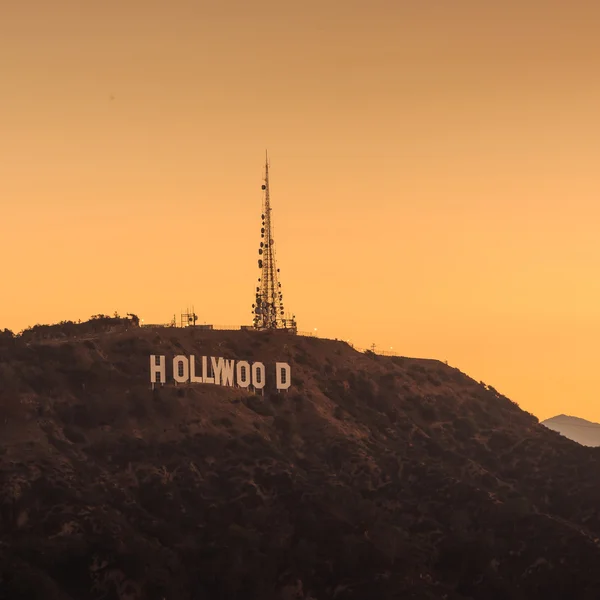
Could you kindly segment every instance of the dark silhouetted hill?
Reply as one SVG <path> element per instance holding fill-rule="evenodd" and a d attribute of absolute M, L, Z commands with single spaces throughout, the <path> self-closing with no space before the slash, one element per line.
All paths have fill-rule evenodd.
<path fill-rule="evenodd" d="M 585 446 L 596 447 L 600 446 L 600 424 L 576 417 L 564 415 L 559 415 L 541 422 L 543 425 L 580 444 Z"/>
<path fill-rule="evenodd" d="M 201 331 L 192 329 L 139 329 L 131 319 L 112 324 L 103 318 L 79 325 L 0 335 L 0 598 L 14 600 L 304 600 L 397 599 L 499 600 L 600 599 L 600 490 L 598 450 L 581 446 L 552 431 L 495 390 L 438 361 L 384 357 L 355 351 L 345 343 L 278 333 Z M 220 356 L 271 363 L 284 359 L 292 365 L 293 388 L 287 393 L 257 396 L 247 391 L 205 384 L 149 388 L 149 354 Z"/>

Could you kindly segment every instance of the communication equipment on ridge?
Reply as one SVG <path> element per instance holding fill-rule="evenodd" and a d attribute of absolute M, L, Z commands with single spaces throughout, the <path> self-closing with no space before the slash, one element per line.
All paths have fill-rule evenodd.
<path fill-rule="evenodd" d="M 196 326 L 196 323 L 198 319 L 197 315 L 195 314 L 194 307 L 192 307 L 191 312 L 189 308 L 181 312 L 180 327 L 192 327 Z"/>
<path fill-rule="evenodd" d="M 297 334 L 297 328 L 295 316 L 284 318 L 285 314 L 281 289 L 281 283 L 277 280 L 280 269 L 276 267 L 275 248 L 271 212 L 269 182 L 269 164 L 267 155 L 265 166 L 265 178 L 261 188 L 264 193 L 261 230 L 261 240 L 258 252 L 258 265 L 261 275 L 258 279 L 259 284 L 256 288 L 255 304 L 252 305 L 253 327 L 258 330 L 282 329 Z"/>

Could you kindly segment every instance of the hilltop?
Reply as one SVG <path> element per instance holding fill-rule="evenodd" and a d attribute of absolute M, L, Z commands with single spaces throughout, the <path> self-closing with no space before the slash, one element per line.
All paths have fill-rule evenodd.
<path fill-rule="evenodd" d="M 584 446 L 596 447 L 600 446 L 600 424 L 589 421 L 578 417 L 569 416 L 564 414 L 553 417 L 542 422 L 543 425 Z"/>
<path fill-rule="evenodd" d="M 214 600 L 337 600 L 386 598 L 467 600 L 576 598 L 584 600 L 600 598 L 599 452 L 579 445 L 540 425 L 536 418 L 492 388 L 439 361 L 384 356 L 358 352 L 344 342 L 277 333 L 138 327 L 133 319 L 98 319 L 79 325 L 70 323 L 0 336 L 0 425 L 1 441 L 0 598 L 52 600 Z M 284 359 L 292 366 L 292 387 L 286 392 L 257 395 L 247 390 L 204 384 L 149 386 L 149 354 L 218 356 L 269 363 Z"/>

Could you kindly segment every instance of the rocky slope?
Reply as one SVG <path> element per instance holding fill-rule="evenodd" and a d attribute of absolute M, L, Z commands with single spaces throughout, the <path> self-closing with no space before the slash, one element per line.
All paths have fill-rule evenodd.
<path fill-rule="evenodd" d="M 559 415 L 541 422 L 543 425 L 580 444 L 586 446 L 596 447 L 600 446 L 600 424 L 592 422 L 576 417 L 564 415 Z"/>
<path fill-rule="evenodd" d="M 355 351 L 345 343 L 284 334 L 139 328 L 121 324 L 88 323 L 0 336 L 0 434 L 1 438 L 0 598 L 52 600 L 229 600 L 470 599 L 596 599 L 600 597 L 600 489 L 598 449 L 583 447 L 538 424 L 537 420 L 494 390 L 437 361 L 384 357 Z M 293 387 L 286 393 L 257 396 L 247 391 L 205 384 L 171 385 L 149 389 L 149 354 L 192 354 L 264 361 L 287 360 L 292 366 Z"/>

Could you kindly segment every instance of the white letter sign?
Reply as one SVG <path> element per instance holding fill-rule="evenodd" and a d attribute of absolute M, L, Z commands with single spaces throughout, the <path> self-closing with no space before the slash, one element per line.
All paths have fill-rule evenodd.
<path fill-rule="evenodd" d="M 207 358 L 206 356 L 202 356 L 202 368 L 204 383 L 215 383 L 215 377 L 209 377 L 209 368 L 207 362 Z"/>
<path fill-rule="evenodd" d="M 224 359 L 224 362 L 222 372 L 222 385 L 231 387 L 235 384 L 233 382 L 234 376 L 234 360 L 230 360 Z"/>
<path fill-rule="evenodd" d="M 236 379 L 237 385 L 243 388 L 247 388 L 250 384 L 251 381 L 250 376 L 250 364 L 246 361 L 239 361 L 236 366 Z"/>
<path fill-rule="evenodd" d="M 257 362 L 252 364 L 252 384 L 255 389 L 260 389 L 264 388 L 265 384 L 265 368 L 264 364 L 260 362 Z"/>
<path fill-rule="evenodd" d="M 150 379 L 151 383 L 166 383 L 166 361 L 165 356 L 150 355 Z M 157 375 L 159 376 L 157 380 Z"/>
<path fill-rule="evenodd" d="M 288 389 L 291 385 L 291 368 L 288 363 L 276 362 L 276 386 L 278 390 L 284 390 Z"/>
<path fill-rule="evenodd" d="M 227 359 L 221 357 L 201 356 L 197 362 L 195 355 L 176 355 L 170 364 L 168 377 L 177 384 L 194 383 L 207 383 L 230 387 L 236 386 L 244 389 L 252 388 L 256 391 L 266 389 L 288 390 L 291 386 L 291 368 L 288 362 L 275 362 L 275 385 L 271 384 L 267 387 L 267 370 L 262 362 L 251 362 L 243 360 Z M 162 355 L 150 355 L 150 382 L 163 384 L 167 383 L 166 357 Z"/>
<path fill-rule="evenodd" d="M 189 364 L 188 360 L 185 356 L 179 355 L 173 359 L 173 377 L 177 383 L 187 383 L 189 376 Z"/>
<path fill-rule="evenodd" d="M 190 375 L 190 382 L 193 383 L 203 383 L 203 379 L 202 375 L 198 376 L 196 374 L 196 365 L 195 358 L 192 354 L 189 359 Z"/>

